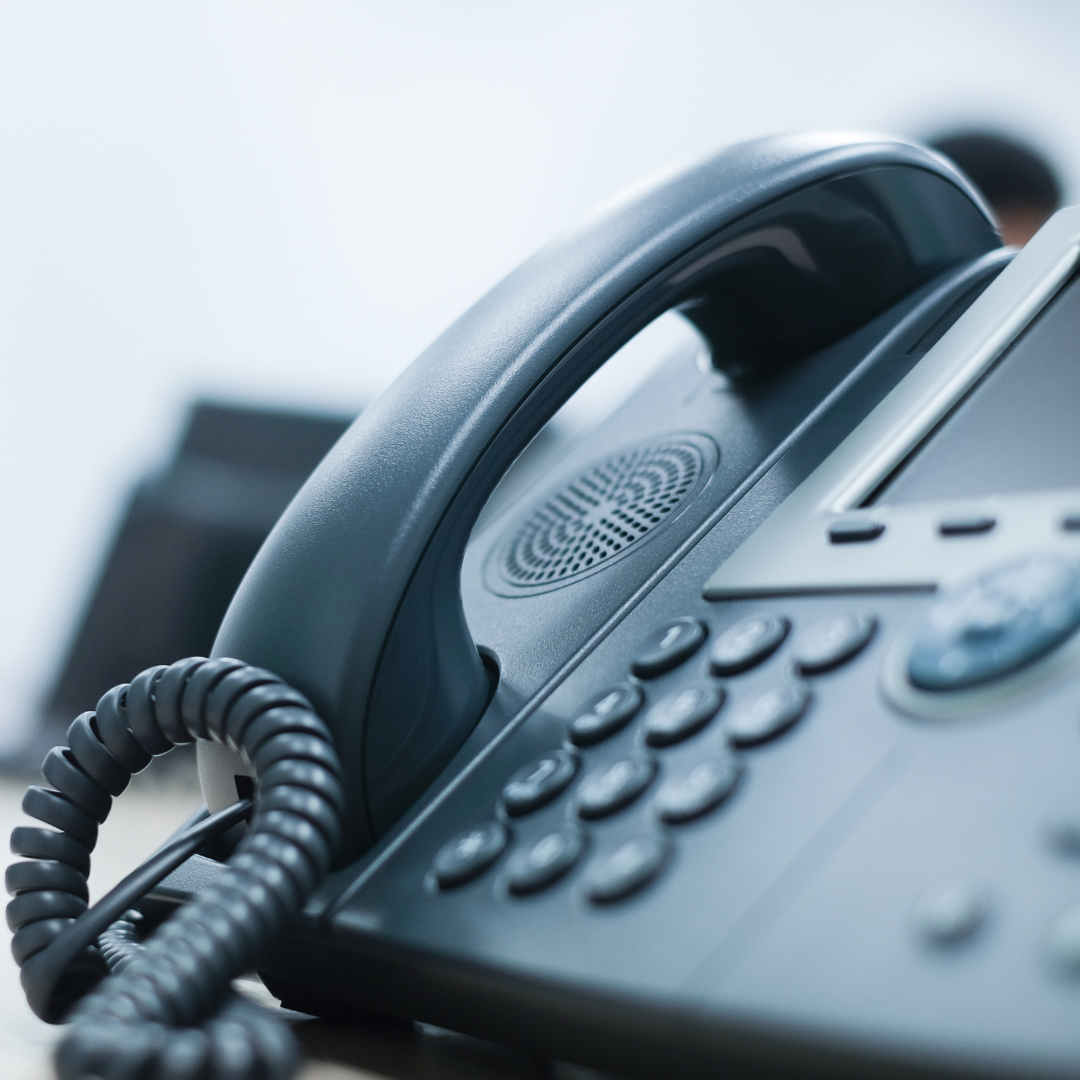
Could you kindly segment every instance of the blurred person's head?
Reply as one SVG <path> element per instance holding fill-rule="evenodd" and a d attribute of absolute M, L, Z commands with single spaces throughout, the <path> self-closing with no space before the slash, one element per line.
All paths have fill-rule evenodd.
<path fill-rule="evenodd" d="M 983 193 L 997 217 L 1004 242 L 1008 245 L 1024 245 L 1060 205 L 1062 200 L 1062 186 L 1054 168 L 1038 151 L 1017 140 L 984 130 L 968 129 L 929 140 L 929 145 L 953 160 Z"/>

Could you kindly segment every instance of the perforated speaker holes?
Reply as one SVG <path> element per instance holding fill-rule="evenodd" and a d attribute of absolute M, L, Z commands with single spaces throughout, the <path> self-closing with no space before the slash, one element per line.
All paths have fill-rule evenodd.
<path fill-rule="evenodd" d="M 589 469 L 539 504 L 523 521 L 519 520 L 496 550 L 494 563 L 489 565 L 488 582 L 506 596 L 545 591 L 589 575 L 622 557 L 657 530 L 715 466 L 716 454 L 710 441 L 689 435 L 630 448 Z"/>

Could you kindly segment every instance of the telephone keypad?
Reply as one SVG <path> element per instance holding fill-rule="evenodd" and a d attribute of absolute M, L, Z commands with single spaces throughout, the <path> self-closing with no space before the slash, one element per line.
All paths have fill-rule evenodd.
<path fill-rule="evenodd" d="M 628 682 L 611 687 L 596 697 L 585 712 L 576 717 L 570 724 L 568 730 L 569 738 L 575 745 L 585 747 L 597 744 L 623 728 L 639 711 L 644 701 L 644 696 L 640 687 Z"/>
<path fill-rule="evenodd" d="M 496 821 L 489 821 L 478 825 L 457 835 L 441 848 L 433 860 L 432 871 L 436 881 L 441 888 L 451 888 L 467 883 L 480 875 L 498 859 L 507 844 L 509 837 L 506 827 Z"/>
<path fill-rule="evenodd" d="M 577 770 L 577 758 L 563 750 L 555 750 L 532 762 L 516 772 L 502 790 L 502 802 L 507 813 L 512 816 L 525 815 L 549 803 L 569 786 Z"/>
<path fill-rule="evenodd" d="M 834 669 L 854 658 L 869 642 L 874 635 L 877 625 L 876 619 L 869 615 L 843 614 L 822 620 L 814 624 L 796 641 L 793 658 L 796 668 L 804 675 L 820 674 Z"/>
<path fill-rule="evenodd" d="M 783 615 L 754 615 L 742 620 L 724 631 L 716 640 L 709 652 L 709 665 L 713 673 L 725 676 L 743 673 L 763 662 L 776 651 L 788 635 L 791 625 L 790 620 Z"/>
<path fill-rule="evenodd" d="M 631 664 L 632 673 L 642 679 L 654 678 L 673 669 L 691 657 L 705 641 L 707 629 L 702 620 L 690 617 L 682 617 L 664 625 L 647 637 L 641 644 Z"/>
<path fill-rule="evenodd" d="M 587 894 L 590 900 L 598 904 L 606 903 L 622 899 L 638 891 L 656 877 L 669 856 L 670 846 L 666 838 L 660 833 L 642 833 L 625 841 L 614 850 L 599 860 L 593 868 L 588 881 Z"/>
<path fill-rule="evenodd" d="M 590 773 L 582 782 L 576 796 L 578 814 L 584 819 L 594 820 L 606 817 L 628 806 L 638 798 L 650 785 L 657 771 L 657 764 L 651 759 L 640 755 L 621 758 Z"/>
<path fill-rule="evenodd" d="M 515 855 L 510 866 L 508 885 L 510 892 L 516 895 L 525 895 L 540 891 L 560 879 L 578 862 L 585 848 L 585 839 L 580 830 L 572 827 L 564 827 L 548 833 L 530 844 Z"/>
<path fill-rule="evenodd" d="M 729 741 L 736 747 L 750 747 L 760 745 L 786 732 L 803 716 L 811 700 L 811 693 L 808 687 L 800 682 L 790 681 L 767 688 L 755 697 L 743 703 L 725 720 L 724 728 Z"/>
<path fill-rule="evenodd" d="M 673 691 L 651 707 L 644 718 L 643 726 L 645 741 L 652 746 L 661 747 L 671 746 L 698 732 L 710 722 L 723 705 L 725 693 L 722 687 L 707 683 L 700 683 Z"/>
<path fill-rule="evenodd" d="M 690 767 L 668 778 L 658 792 L 653 805 L 661 820 L 670 824 L 681 824 L 698 818 L 719 806 L 734 792 L 743 774 L 743 766 L 738 756 L 730 751 L 723 752 L 698 761 Z"/>

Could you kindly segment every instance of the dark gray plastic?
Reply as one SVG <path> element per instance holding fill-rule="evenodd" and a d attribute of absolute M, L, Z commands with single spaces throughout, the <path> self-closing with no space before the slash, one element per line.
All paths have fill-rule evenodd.
<path fill-rule="evenodd" d="M 290 505 L 244 579 L 221 628 L 213 652 L 268 667 L 304 692 L 333 729 L 351 784 L 345 857 L 361 851 L 392 825 L 444 767 L 478 721 L 490 691 L 489 678 L 467 629 L 458 579 L 466 543 L 485 500 L 510 464 L 562 402 L 616 349 L 665 309 L 680 307 L 710 339 L 715 361 L 737 378 L 752 381 L 849 333 L 942 271 L 991 250 L 1000 243 L 976 193 L 947 163 L 916 145 L 832 135 L 774 138 L 743 144 L 609 206 L 570 236 L 540 251 L 482 299 L 431 346 L 352 426 Z"/>

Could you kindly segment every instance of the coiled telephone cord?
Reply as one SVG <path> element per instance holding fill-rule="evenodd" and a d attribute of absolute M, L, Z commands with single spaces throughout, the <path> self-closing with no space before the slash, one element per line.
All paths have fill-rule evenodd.
<path fill-rule="evenodd" d="M 262 951 L 299 909 L 327 871 L 339 837 L 343 802 L 341 766 L 329 731 L 305 697 L 269 672 L 228 659 L 192 658 L 141 672 L 131 683 L 115 687 L 69 726 L 68 745 L 49 752 L 41 771 L 55 790 L 31 786 L 23 801 L 24 812 L 51 828 L 18 827 L 11 836 L 12 853 L 29 858 L 7 870 L 8 922 L 14 933 L 12 948 L 30 1006 L 41 1019 L 72 1024 L 54 1055 L 60 1080 L 97 1077 L 107 1080 L 279 1080 L 293 1073 L 300 1057 L 292 1032 L 269 1011 L 231 992 L 230 980 L 251 969 Z M 139 940 L 133 903 L 213 834 L 240 822 L 251 804 L 243 802 L 218 813 L 165 846 L 91 910 L 88 905 L 89 858 L 112 801 L 153 757 L 196 739 L 213 739 L 237 751 L 254 771 L 257 796 L 250 827 L 214 883 L 162 924 L 145 943 Z"/>

